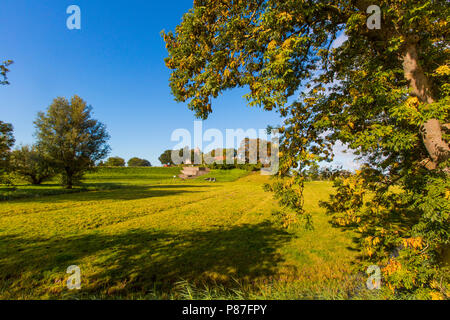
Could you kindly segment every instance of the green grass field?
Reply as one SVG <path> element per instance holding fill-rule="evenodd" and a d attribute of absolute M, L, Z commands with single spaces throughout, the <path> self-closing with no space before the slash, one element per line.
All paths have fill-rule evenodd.
<path fill-rule="evenodd" d="M 273 212 L 279 209 L 271 194 L 263 191 L 262 185 L 269 181 L 268 177 L 240 170 L 214 171 L 207 176 L 218 178 L 216 184 L 204 181 L 205 176 L 192 180 L 183 181 L 173 178 L 179 168 L 105 169 L 87 175 L 83 186 L 73 193 L 50 195 L 35 190 L 49 190 L 55 193 L 65 191 L 52 184 L 40 187 L 20 186 L 14 191 L 0 190 L 0 195 L 9 192 L 10 201 L 0 201 L 0 299 L 242 299 L 343 299 L 360 297 L 366 280 L 354 276 L 352 264 L 356 256 L 351 234 L 332 227 L 317 201 L 326 199 L 332 190 L 330 182 L 310 182 L 305 189 L 306 209 L 313 214 L 315 230 L 309 231 L 301 227 L 282 228 Z M 68 290 L 66 268 L 75 264 L 81 268 L 81 290 Z M 21 197 L 14 200 L 14 192 L 20 193 Z"/>

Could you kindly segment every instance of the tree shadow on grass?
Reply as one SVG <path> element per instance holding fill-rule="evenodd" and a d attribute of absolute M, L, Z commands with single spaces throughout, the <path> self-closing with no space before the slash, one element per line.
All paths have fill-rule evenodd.
<path fill-rule="evenodd" d="M 154 230 L 131 230 L 124 233 L 110 235 L 98 233 L 55 240 L 35 239 L 22 239 L 18 236 L 14 237 L 2 237 L 0 251 L 5 256 L 0 261 L 0 288 L 9 284 L 12 298 L 24 290 L 31 290 L 36 299 L 50 291 L 54 299 L 68 292 L 65 286 L 65 272 L 67 267 L 74 264 L 81 267 L 83 289 L 81 293 L 86 296 L 126 297 L 132 294 L 145 295 L 156 290 L 161 294 L 171 295 L 176 281 L 185 280 L 194 284 L 220 284 L 232 288 L 236 280 L 248 282 L 269 277 L 277 273 L 277 264 L 283 261 L 276 249 L 292 238 L 288 233 L 275 227 L 267 222 L 254 225 L 244 225 L 208 230 L 194 230 L 173 232 Z M 34 288 L 14 287 L 13 283 L 23 283 L 23 275 L 31 277 Z"/>
<path fill-rule="evenodd" d="M 70 190 L 66 193 L 61 191 L 55 194 L 42 195 L 38 197 L 33 198 L 34 195 L 16 199 L 11 199 L 11 201 L 18 202 L 49 203 L 55 203 L 71 201 L 88 201 L 111 200 L 116 200 L 120 201 L 127 200 L 135 200 L 154 197 L 160 197 L 181 194 L 204 192 L 199 190 L 192 190 L 192 188 L 203 189 L 209 189 L 205 191 L 210 191 L 215 187 L 208 185 L 189 185 L 183 184 L 151 185 L 136 186 L 122 185 L 115 183 L 110 184 L 104 184 L 96 186 L 94 190 L 84 189 L 76 189 Z"/>

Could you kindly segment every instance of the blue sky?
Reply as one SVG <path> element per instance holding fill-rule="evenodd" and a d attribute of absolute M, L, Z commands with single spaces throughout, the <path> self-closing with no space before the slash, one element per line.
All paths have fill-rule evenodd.
<path fill-rule="evenodd" d="M 0 120 L 14 124 L 16 145 L 34 143 L 34 131 L 33 122 L 38 111 L 44 111 L 55 97 L 62 96 L 68 98 L 76 94 L 93 106 L 95 118 L 106 124 L 111 137 L 110 144 L 112 149 L 111 156 L 120 156 L 126 159 L 135 156 L 146 158 L 155 165 L 159 165 L 158 157 L 166 149 L 172 148 L 176 143 L 170 140 L 174 129 L 183 128 L 193 131 L 195 117 L 185 104 L 174 102 L 168 83 L 170 72 L 165 66 L 163 60 L 167 55 L 161 34 L 162 30 L 173 30 L 181 20 L 182 15 L 192 7 L 192 0 L 168 1 L 148 1 L 52 0 L 2 0 L 0 7 L 0 60 L 13 59 L 14 63 L 8 76 L 11 86 L 0 86 Z M 277 113 L 248 107 L 242 97 L 246 92 L 243 88 L 227 92 L 213 103 L 213 113 L 203 124 L 203 129 L 216 128 L 224 132 L 226 128 L 233 129 L 265 128 L 269 125 L 278 125 L 281 121 Z M 81 30 L 70 30 L 66 27 L 67 7 L 74 4 L 81 8 Z M 339 153 L 336 162 L 351 167 L 354 159 Z"/>

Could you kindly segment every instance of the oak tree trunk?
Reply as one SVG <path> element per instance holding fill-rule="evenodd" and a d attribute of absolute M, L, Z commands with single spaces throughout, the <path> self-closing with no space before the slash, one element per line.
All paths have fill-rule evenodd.
<path fill-rule="evenodd" d="M 403 57 L 403 68 L 405 76 L 409 83 L 413 95 L 417 97 L 421 102 L 430 104 L 435 102 L 433 97 L 430 83 L 424 71 L 419 63 L 417 49 L 417 39 L 408 42 L 405 49 Z M 431 170 L 436 169 L 439 163 L 449 158 L 450 151 L 449 144 L 443 139 L 442 132 L 442 126 L 438 119 L 431 119 L 424 123 L 421 131 L 423 142 L 430 157 L 424 163 L 427 168 Z"/>

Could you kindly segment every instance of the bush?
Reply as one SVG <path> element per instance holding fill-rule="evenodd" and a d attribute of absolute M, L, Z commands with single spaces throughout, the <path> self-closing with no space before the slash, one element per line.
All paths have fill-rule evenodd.
<path fill-rule="evenodd" d="M 259 171 L 262 167 L 262 165 L 259 161 L 257 164 L 248 164 L 250 163 L 240 164 L 239 163 L 238 168 L 244 170 L 251 172 L 255 171 Z"/>
<path fill-rule="evenodd" d="M 119 157 L 111 157 L 103 164 L 102 164 L 103 166 L 118 167 L 124 167 L 125 165 L 125 161 L 123 158 Z"/>
<path fill-rule="evenodd" d="M 129 167 L 151 167 L 151 163 L 147 160 L 145 159 L 141 159 L 136 157 L 132 157 L 134 158 L 129 159 L 128 164 Z"/>

